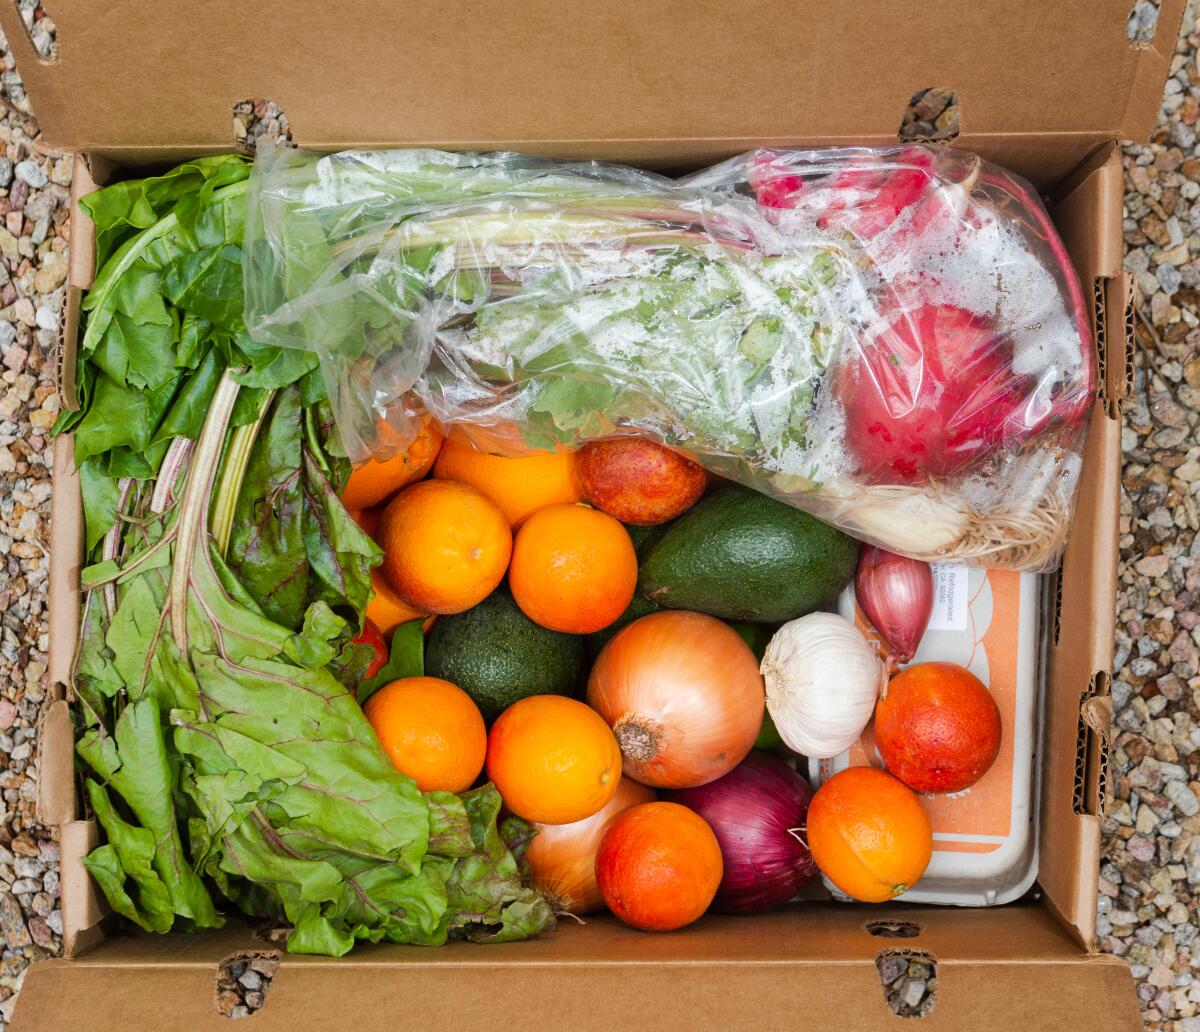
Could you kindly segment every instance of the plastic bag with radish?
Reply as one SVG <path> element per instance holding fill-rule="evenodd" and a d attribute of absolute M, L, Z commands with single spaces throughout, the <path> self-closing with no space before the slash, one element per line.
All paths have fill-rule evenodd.
<path fill-rule="evenodd" d="M 509 454 L 628 434 L 648 434 L 723 475 L 785 500 L 882 547 L 915 557 L 1034 569 L 1053 568 L 1065 541 L 1095 378 L 1093 348 L 1084 298 L 1061 241 L 1030 185 L 964 151 L 914 146 L 885 150 L 756 151 L 679 180 L 610 165 L 560 163 L 509 154 L 457 154 L 417 150 L 312 155 L 285 149 L 260 155 L 252 182 L 245 261 L 248 327 L 256 341 L 317 351 L 350 458 L 386 457 L 403 447 L 419 413 L 459 427 L 478 447 Z"/>

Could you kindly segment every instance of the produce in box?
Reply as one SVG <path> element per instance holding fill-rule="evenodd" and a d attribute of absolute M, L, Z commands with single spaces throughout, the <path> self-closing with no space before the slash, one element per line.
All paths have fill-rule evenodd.
<path fill-rule="evenodd" d="M 73 429 L 86 526 L 82 627 L 74 674 L 79 719 L 77 747 L 89 804 L 107 840 L 84 860 L 113 910 L 148 930 L 216 928 L 233 907 L 269 923 L 291 925 L 291 951 L 343 954 L 359 939 L 435 944 L 454 936 L 497 942 L 530 936 L 554 924 L 542 895 L 526 887 L 497 826 L 501 797 L 490 784 L 462 793 L 422 792 L 386 758 L 352 691 L 377 655 L 377 645 L 356 644 L 380 552 L 336 496 L 349 471 L 312 354 L 255 343 L 242 322 L 242 244 L 249 165 L 241 157 L 203 158 L 151 179 L 118 183 L 82 200 L 97 229 L 97 277 L 84 302 L 85 330 L 79 350 L 80 409 L 63 414 L 58 429 Z M 398 632 L 389 662 L 400 659 Z"/>
<path fill-rule="evenodd" d="M 922 563 L 858 543 L 801 508 L 924 556 L 943 553 L 1036 565 L 1057 554 L 1092 370 L 1074 282 L 1056 236 L 1021 185 L 971 158 L 912 148 L 893 153 L 755 154 L 679 183 L 623 170 L 427 152 L 270 161 L 249 209 L 257 230 L 245 244 L 249 167 L 240 157 L 206 159 L 84 199 L 97 226 L 99 274 L 87 298 L 79 364 L 81 407 L 59 423 L 74 432 L 86 522 L 85 604 L 75 674 L 85 792 L 107 839 L 85 862 L 115 911 L 146 929 L 219 927 L 229 906 L 288 930 L 291 950 L 343 954 L 359 939 L 427 944 L 522 939 L 601 903 L 636 928 L 671 931 L 715 908 L 746 914 L 787 902 L 818 868 L 847 895 L 881 902 L 908 891 L 930 861 L 930 822 L 913 789 L 955 791 L 981 778 L 997 754 L 1000 716 L 985 688 L 950 664 L 924 664 L 885 682 L 885 667 L 911 654 L 929 620 L 931 575 Z M 750 751 L 755 744 L 828 757 L 859 736 L 871 715 L 889 773 L 856 767 L 811 792 L 787 760 Z M 856 575 L 880 641 L 821 609 Z M 243 246 L 251 252 L 256 337 L 242 320 Z M 718 487 L 688 455 L 751 485 Z M 331 349 L 318 356 L 302 336 L 319 325 Z M 303 214 L 289 192 L 310 175 Z M 295 264 L 279 263 L 284 232 Z"/>
<path fill-rule="evenodd" d="M 725 476 L 775 496 L 887 549 L 922 559 L 948 558 L 1028 569 L 1053 568 L 1065 540 L 1095 373 L 1087 307 L 1063 245 L 1029 184 L 960 150 L 916 146 L 883 150 L 757 151 L 680 180 L 599 164 L 564 164 L 514 155 L 452 154 L 426 150 L 350 152 L 320 157 L 286 150 L 261 158 L 254 179 L 247 268 L 247 318 L 257 340 L 319 357 L 350 456 L 386 458 L 409 425 L 412 399 L 443 424 L 470 425 L 476 441 L 497 452 L 552 448 L 623 435 L 650 435 Z"/>

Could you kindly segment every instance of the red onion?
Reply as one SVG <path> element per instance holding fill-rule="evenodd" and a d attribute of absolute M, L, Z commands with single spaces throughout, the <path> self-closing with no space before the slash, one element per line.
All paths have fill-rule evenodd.
<path fill-rule="evenodd" d="M 812 792 L 806 780 L 782 760 L 754 750 L 731 772 L 703 786 L 664 793 L 664 798 L 683 804 L 699 814 L 712 828 L 720 845 L 725 871 L 711 908 L 719 913 L 746 914 L 762 912 L 790 900 L 813 876 L 817 870 L 802 836 Z"/>
<path fill-rule="evenodd" d="M 905 663 L 912 659 L 926 630 L 932 612 L 933 600 L 932 571 L 927 563 L 904 557 L 874 546 L 861 549 L 856 576 L 855 591 L 857 603 L 890 648 L 897 663 Z"/>

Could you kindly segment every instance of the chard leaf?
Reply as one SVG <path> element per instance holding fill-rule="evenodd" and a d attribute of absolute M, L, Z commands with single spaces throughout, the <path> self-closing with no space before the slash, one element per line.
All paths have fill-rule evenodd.
<path fill-rule="evenodd" d="M 104 473 L 102 461 L 93 455 L 85 458 L 78 465 L 85 525 L 85 551 L 88 555 L 115 523 L 121 491 L 118 482 Z"/>
<path fill-rule="evenodd" d="M 110 450 L 107 472 L 110 477 L 119 479 L 128 477 L 139 480 L 149 480 L 154 478 L 170 443 L 164 439 L 154 441 L 143 449 L 135 450 L 128 446 L 119 446 Z"/>
<path fill-rule="evenodd" d="M 113 665 L 132 699 L 141 699 L 150 670 L 150 660 L 161 632 L 163 604 L 165 593 L 160 583 L 156 589 L 153 577 L 143 576 L 135 579 L 121 591 L 119 604 L 108 627 L 106 643 L 113 657 Z"/>
<path fill-rule="evenodd" d="M 124 180 L 81 198 L 81 205 L 97 226 L 97 267 L 104 266 L 117 243 L 133 232 L 151 227 L 173 207 L 178 200 L 197 188 L 205 180 L 212 180 L 221 186 L 249 176 L 250 161 L 241 155 L 222 155 L 200 159 L 179 166 L 160 176 L 139 180 Z"/>
<path fill-rule="evenodd" d="M 249 370 L 238 374 L 238 382 L 246 386 L 264 389 L 275 389 L 294 383 L 317 366 L 317 358 L 313 353 L 299 349 L 264 345 L 254 341 L 243 331 L 237 335 L 235 341 L 238 353 L 242 360 L 250 364 Z"/>
<path fill-rule="evenodd" d="M 353 694 L 371 650 L 352 644 L 380 552 L 336 497 L 348 469 L 312 353 L 253 342 L 241 322 L 241 269 L 247 163 L 240 157 L 189 163 L 166 175 L 100 192 L 84 202 L 99 223 L 101 268 L 87 297 L 79 373 L 82 412 L 60 420 L 60 428 L 75 428 L 91 564 L 84 572 L 85 601 L 74 681 L 81 717 L 76 750 L 106 841 L 86 861 L 115 911 L 148 930 L 213 928 L 221 924 L 209 885 L 251 916 L 293 924 L 290 950 L 342 954 L 358 940 L 438 944 L 453 934 L 508 937 L 535 934 L 554 921 L 512 877 L 513 859 L 465 800 L 443 792 L 425 795 L 387 759 Z M 395 641 L 395 663 L 421 669 L 420 625 Z M 235 514 L 227 563 L 212 532 L 213 513 Z M 113 552 L 95 553 L 121 506 L 124 521 Z M 150 498 L 167 496 L 156 477 L 173 479 L 165 513 L 150 512 Z"/>
<path fill-rule="evenodd" d="M 237 501 L 228 553 L 230 568 L 269 619 L 287 628 L 298 628 L 306 607 L 309 564 L 304 541 L 304 499 L 301 481 L 301 444 L 302 414 L 298 389 L 291 386 L 277 395 L 267 420 L 255 444 L 246 473 L 245 485 Z"/>
<path fill-rule="evenodd" d="M 358 614 L 364 610 L 373 593 L 370 570 L 381 561 L 382 555 L 377 545 L 348 513 L 326 475 L 307 448 L 304 453 L 303 493 L 303 534 L 311 581 L 315 581 L 314 597 L 327 599 L 331 605 L 348 605 Z"/>
<path fill-rule="evenodd" d="M 241 329 L 242 289 L 241 248 L 233 244 L 223 244 L 179 255 L 165 267 L 162 279 L 162 291 L 175 305 L 196 317 L 233 332 Z"/>
<path fill-rule="evenodd" d="M 159 423 L 170 404 L 177 381 L 170 381 L 159 390 L 134 390 L 124 387 L 105 376 L 97 376 L 93 400 L 87 412 L 75 429 L 75 458 L 78 463 L 124 445 L 139 452 L 148 446 Z"/>
<path fill-rule="evenodd" d="M 498 792 L 490 783 L 463 795 L 471 826 L 476 852 L 456 860 L 447 882 L 449 905 L 455 913 L 450 932 L 474 941 L 499 942 L 523 939 L 553 924 L 554 916 L 543 896 L 524 885 L 518 863 L 501 836 L 496 822 L 503 802 Z"/>
<path fill-rule="evenodd" d="M 170 408 L 153 434 L 152 443 L 168 441 L 176 437 L 197 438 L 222 371 L 218 355 L 214 349 L 209 349 L 172 402 Z"/>
<path fill-rule="evenodd" d="M 424 794 L 430 813 L 429 853 L 444 857 L 455 858 L 469 856 L 474 850 L 471 821 L 464 802 L 459 796 L 443 791 L 434 791 Z"/>
<path fill-rule="evenodd" d="M 403 678 L 424 675 L 424 637 L 422 620 L 415 620 L 400 625 L 394 632 L 387 661 L 374 677 L 361 681 L 358 686 L 356 696 L 359 703 L 364 704 L 376 691 L 392 681 Z"/>
<path fill-rule="evenodd" d="M 173 802 L 173 775 L 165 744 L 159 710 L 154 697 L 148 694 L 125 707 L 117 721 L 114 735 L 110 737 L 94 731 L 85 733 L 78 746 L 79 754 L 126 802 L 143 827 L 152 834 L 154 842 L 153 869 L 166 887 L 174 913 L 189 920 L 196 927 L 219 927 L 223 922 L 202 882 L 189 863 L 180 838 Z"/>
<path fill-rule="evenodd" d="M 155 839 L 151 831 L 122 820 L 116 812 L 103 785 L 90 780 L 86 784 L 92 809 L 105 833 L 108 842 L 84 858 L 85 865 L 100 885 L 114 910 L 148 931 L 164 932 L 170 929 L 174 916 L 171 898 L 166 886 L 154 869 Z M 127 882 L 132 882 L 137 898 L 136 903 L 126 889 Z"/>

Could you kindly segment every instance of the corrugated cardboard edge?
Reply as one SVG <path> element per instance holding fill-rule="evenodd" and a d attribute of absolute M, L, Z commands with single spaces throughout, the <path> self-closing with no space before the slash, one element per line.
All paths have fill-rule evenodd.
<path fill-rule="evenodd" d="M 71 958 L 102 939 L 99 922 L 106 911 L 81 860 L 98 843 L 99 835 L 95 820 L 80 820 L 83 808 L 78 798 L 74 762 L 74 731 L 69 708 L 75 649 L 80 627 L 80 571 L 84 548 L 84 529 L 79 477 L 74 464 L 73 436 L 66 435 L 55 438 L 53 458 L 48 595 L 48 621 L 53 631 L 49 641 L 48 674 L 54 696 L 39 725 L 39 820 L 60 830 L 61 861 L 60 868 L 64 955 Z M 74 374 L 81 297 L 94 276 L 94 225 L 79 208 L 79 198 L 97 188 L 84 161 L 76 160 L 71 192 L 68 306 L 58 357 L 60 390 L 67 388 L 63 407 L 75 407 Z"/>
<path fill-rule="evenodd" d="M 68 958 L 74 958 L 101 941 L 105 937 L 99 925 L 107 909 L 97 895 L 90 876 L 83 862 L 85 857 L 100 844 L 100 830 L 95 819 L 71 820 L 60 827 L 61 871 L 60 878 L 61 907 L 63 920 L 63 955 Z"/>
<path fill-rule="evenodd" d="M 1132 88 L 1121 127 L 1124 136 L 1143 142 L 1147 141 L 1157 121 L 1165 80 L 1168 75 L 1187 6 L 1187 0 L 1160 0 L 1157 24 L 1153 40 L 1146 44 L 1132 44 L 1139 51 Z"/>
<path fill-rule="evenodd" d="M 1106 763 L 1107 732 L 1100 725 L 1110 681 L 1116 596 L 1117 516 L 1119 511 L 1120 433 L 1117 404 L 1127 382 L 1122 229 L 1122 168 L 1119 148 L 1114 144 L 1055 207 L 1063 233 L 1083 279 L 1098 285 L 1093 315 L 1104 380 L 1092 417 L 1079 496 L 1068 547 L 1057 581 L 1060 594 L 1049 644 L 1039 880 L 1052 908 L 1088 950 L 1095 950 L 1096 891 L 1100 854 L 1101 777 Z"/>

